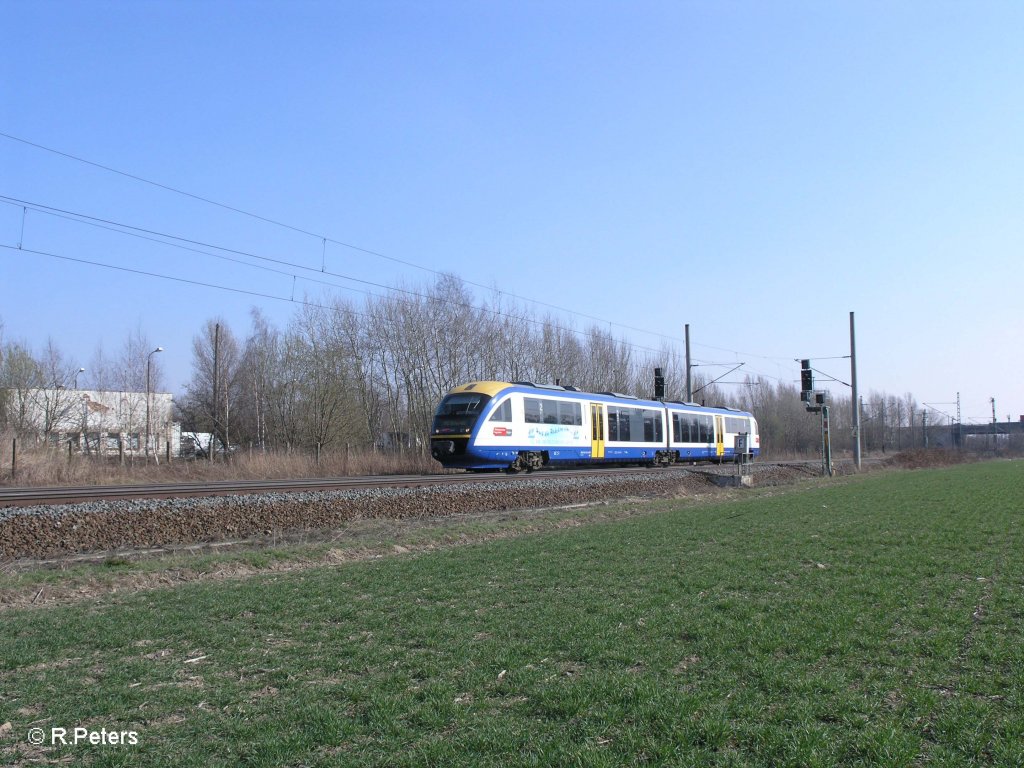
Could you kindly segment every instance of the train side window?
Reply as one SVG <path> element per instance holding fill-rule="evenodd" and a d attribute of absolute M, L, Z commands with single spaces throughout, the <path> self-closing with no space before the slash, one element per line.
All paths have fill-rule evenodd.
<path fill-rule="evenodd" d="M 644 442 L 661 442 L 663 438 L 662 433 L 662 424 L 659 412 L 650 410 L 641 411 L 643 418 L 643 428 Z"/>
<path fill-rule="evenodd" d="M 512 404 L 511 399 L 505 399 L 493 412 L 490 421 L 501 422 L 512 422 Z"/>
<path fill-rule="evenodd" d="M 640 432 L 635 429 L 637 411 L 633 408 L 622 408 L 618 410 L 618 439 L 625 441 L 638 439 L 633 436 L 643 434 L 643 424 L 641 421 Z"/>
<path fill-rule="evenodd" d="M 541 400 L 534 398 L 524 398 L 524 414 L 526 423 L 541 423 Z"/>
<path fill-rule="evenodd" d="M 691 442 L 690 433 L 690 418 L 686 415 L 680 415 L 679 419 L 680 421 L 680 433 L 679 442 Z"/>
<path fill-rule="evenodd" d="M 626 441 L 637 441 L 642 439 L 643 431 L 643 426 L 642 413 L 639 409 L 629 408 L 625 408 L 620 411 L 620 439 Z"/>
<path fill-rule="evenodd" d="M 582 425 L 582 411 L 581 404 L 576 402 L 558 401 L 558 423 L 565 425 L 574 425 L 578 426 Z"/>
<path fill-rule="evenodd" d="M 607 406 L 608 441 L 619 441 L 618 426 L 618 408 L 611 406 Z"/>
<path fill-rule="evenodd" d="M 542 413 L 542 419 L 545 424 L 554 424 L 558 423 L 558 401 L 545 399 L 540 401 Z"/>
<path fill-rule="evenodd" d="M 683 414 L 674 413 L 673 416 L 673 441 L 681 443 L 689 442 L 689 417 Z"/>

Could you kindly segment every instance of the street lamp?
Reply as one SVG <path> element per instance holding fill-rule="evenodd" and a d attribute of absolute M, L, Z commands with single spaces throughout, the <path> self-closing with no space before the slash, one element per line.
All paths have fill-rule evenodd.
<path fill-rule="evenodd" d="M 87 415 L 87 404 L 85 399 L 83 399 L 83 408 L 81 434 L 81 438 L 84 444 L 86 452 L 88 452 Z M 80 367 L 74 374 L 73 379 L 73 385 L 72 389 L 77 392 L 77 379 L 80 373 L 85 371 L 84 367 Z"/>
<path fill-rule="evenodd" d="M 145 452 L 147 463 L 148 461 L 150 446 L 150 390 L 151 362 L 153 354 L 164 351 L 162 347 L 159 346 L 147 355 L 146 377 L 146 433 Z"/>

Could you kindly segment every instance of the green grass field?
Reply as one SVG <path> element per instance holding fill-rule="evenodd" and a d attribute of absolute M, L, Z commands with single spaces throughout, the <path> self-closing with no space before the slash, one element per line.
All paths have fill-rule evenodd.
<path fill-rule="evenodd" d="M 1024 463 L 1017 461 L 862 476 L 707 506 L 651 501 L 655 514 L 511 539 L 243 580 L 200 583 L 63 606 L 10 610 L 0 614 L 0 722 L 12 725 L 0 738 L 0 762 L 18 764 L 46 758 L 100 765 L 622 766 L 1024 765 Z M 137 745 L 34 747 L 26 735 L 31 728 L 137 731 Z"/>

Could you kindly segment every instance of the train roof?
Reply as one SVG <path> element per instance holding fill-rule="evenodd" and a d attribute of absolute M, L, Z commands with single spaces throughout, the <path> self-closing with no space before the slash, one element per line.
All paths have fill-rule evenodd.
<path fill-rule="evenodd" d="M 620 401 L 628 401 L 634 404 L 654 407 L 669 406 L 679 406 L 710 413 L 727 411 L 738 415 L 753 416 L 749 412 L 726 406 L 706 406 L 694 402 L 678 401 L 662 401 L 640 398 L 632 395 L 608 391 L 602 392 L 592 392 L 581 390 L 575 387 L 550 384 L 540 384 L 524 381 L 513 382 L 493 381 L 478 381 L 464 384 L 451 389 L 448 394 L 475 392 L 494 397 L 507 390 L 519 391 L 538 390 L 538 394 L 544 393 L 561 394 L 577 399 L 585 397 L 605 402 Z"/>

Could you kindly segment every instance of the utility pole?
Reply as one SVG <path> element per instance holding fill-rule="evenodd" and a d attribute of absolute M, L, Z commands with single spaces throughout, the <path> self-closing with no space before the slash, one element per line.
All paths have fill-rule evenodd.
<path fill-rule="evenodd" d="M 830 433 L 830 418 L 828 405 L 821 405 L 821 425 L 822 447 L 822 472 L 830 477 L 834 475 L 834 468 L 832 460 Z"/>
<path fill-rule="evenodd" d="M 151 389 L 151 363 L 153 355 L 163 351 L 162 347 L 158 346 L 157 348 L 148 353 L 146 367 L 146 420 L 145 451 L 146 463 L 148 464 L 150 452 L 150 442 L 151 424 L 150 411 Z"/>
<path fill-rule="evenodd" d="M 957 425 L 957 446 L 958 450 L 963 450 L 963 438 L 961 414 L 961 408 L 960 393 L 958 390 L 957 395 L 957 403 L 956 401 L 957 409 L 956 419 Z"/>
<path fill-rule="evenodd" d="M 884 398 L 881 402 L 880 416 L 881 426 L 881 441 L 883 454 L 885 453 L 886 447 L 886 406 Z"/>
<path fill-rule="evenodd" d="M 685 324 L 685 346 L 686 368 L 686 402 L 692 402 L 691 360 L 690 343 L 690 328 L 689 324 Z"/>
<path fill-rule="evenodd" d="M 219 398 L 219 322 L 215 326 L 214 349 L 213 393 L 213 425 L 211 437 L 209 443 L 209 462 L 214 462 L 214 441 L 217 437 L 218 412 Z"/>
<path fill-rule="evenodd" d="M 990 399 L 992 410 L 992 433 L 993 439 L 992 443 L 993 451 L 997 449 L 998 445 L 997 430 L 997 422 L 995 401 L 994 397 L 990 397 Z"/>
<path fill-rule="evenodd" d="M 854 312 L 850 311 L 850 342 L 852 401 L 853 417 L 853 445 L 854 461 L 858 471 L 861 467 L 861 455 L 860 414 L 856 367 L 855 328 Z"/>

